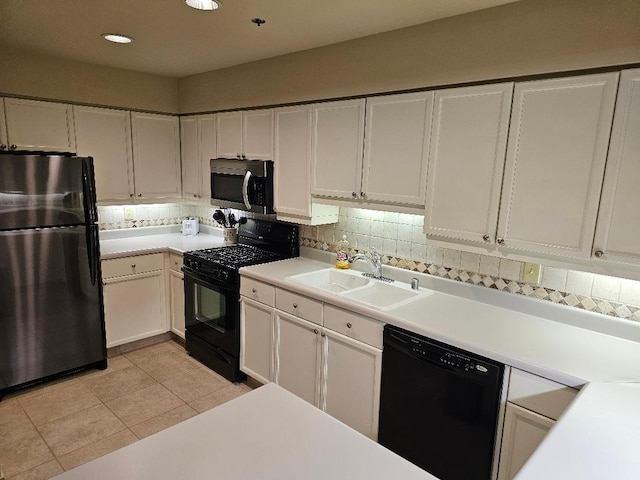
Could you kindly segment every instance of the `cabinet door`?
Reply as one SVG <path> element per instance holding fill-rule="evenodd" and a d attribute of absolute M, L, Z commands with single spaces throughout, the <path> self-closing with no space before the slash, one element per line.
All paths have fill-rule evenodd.
<path fill-rule="evenodd" d="M 169 273 L 170 288 L 171 322 L 171 331 L 184 339 L 185 337 L 185 317 L 184 294 L 184 283 L 183 274 L 181 273 L 170 270 Z"/>
<path fill-rule="evenodd" d="M 9 147 L 7 140 L 6 127 L 5 113 L 4 98 L 0 98 L 0 151 L 6 151 Z"/>
<path fill-rule="evenodd" d="M 498 480 L 510 480 L 514 477 L 540 444 L 550 429 L 555 424 L 553 420 L 508 402 L 505 411 L 505 419 L 498 475 Z"/>
<path fill-rule="evenodd" d="M 200 171 L 201 167 L 200 162 L 198 144 L 198 126 L 197 117 L 193 116 L 180 118 L 181 159 L 182 167 L 182 193 L 184 198 L 188 199 L 199 198 L 201 185 L 200 178 Z"/>
<path fill-rule="evenodd" d="M 349 426 L 372 439 L 377 440 L 380 390 L 382 350 L 367 345 L 326 329 L 323 334 L 322 388 L 320 407 L 329 414 Z"/>
<path fill-rule="evenodd" d="M 520 83 L 515 86 L 498 229 L 498 243 L 510 248 L 575 257 L 590 257 L 618 80 L 617 72 L 568 78 Z"/>
<path fill-rule="evenodd" d="M 74 113 L 77 148 L 77 154 L 81 156 L 93 156 L 94 162 L 97 196 L 98 200 L 126 200 L 134 196 L 133 170 L 133 162 L 131 140 L 131 123 L 129 111 L 89 107 L 73 106 Z"/>
<path fill-rule="evenodd" d="M 269 383 L 273 378 L 273 351 L 274 309 L 263 304 L 242 297 L 241 301 L 240 326 L 240 367 L 241 371 L 263 383 Z"/>
<path fill-rule="evenodd" d="M 10 98 L 5 98 L 5 105 L 7 138 L 10 149 L 58 152 L 76 152 L 76 145 L 72 106 L 66 104 Z"/>
<path fill-rule="evenodd" d="M 497 225 L 500 196 L 503 175 L 513 86 L 513 82 L 436 91 L 435 96 L 434 115 L 429 154 L 426 188 L 426 204 L 424 230 L 425 234 L 485 243 L 494 243 Z"/>
<path fill-rule="evenodd" d="M 204 115 L 198 117 L 198 141 L 200 161 L 201 166 L 200 169 L 201 197 L 207 200 L 211 198 L 210 162 L 210 160 L 216 158 L 217 154 L 216 123 L 216 115 Z"/>
<path fill-rule="evenodd" d="M 141 274 L 111 278 L 104 280 L 104 301 L 107 347 L 112 347 L 162 333 L 167 332 L 165 305 L 165 283 L 163 271 L 155 271 Z"/>
<path fill-rule="evenodd" d="M 616 108 L 600 207 L 593 251 L 602 253 L 596 253 L 597 258 L 635 264 L 640 264 L 640 203 L 640 127 L 640 69 L 626 70 L 622 74 Z"/>
<path fill-rule="evenodd" d="M 275 209 L 277 213 L 308 217 L 311 213 L 310 174 L 309 162 L 311 153 L 311 106 L 298 106 L 293 107 L 280 108 L 275 111 L 275 155 L 274 159 L 275 181 Z"/>
<path fill-rule="evenodd" d="M 319 397 L 320 361 L 320 327 L 316 325 L 291 315 L 276 311 L 276 331 L 275 382 L 282 387 L 314 405 L 318 405 Z"/>
<path fill-rule="evenodd" d="M 427 173 L 427 162 L 433 105 L 433 92 L 421 92 L 419 93 L 405 94 L 368 98 L 366 102 L 366 124 L 362 188 L 364 197 L 368 200 L 397 203 L 420 206 L 424 205 Z"/>
<path fill-rule="evenodd" d="M 312 193 L 316 195 L 343 198 L 359 198 L 361 190 L 362 163 L 364 128 L 365 100 L 361 99 L 317 104 L 313 106 L 312 155 Z"/>
<path fill-rule="evenodd" d="M 138 197 L 144 198 L 173 197 L 180 196 L 181 192 L 180 145 L 179 124 L 178 117 L 163 115 L 136 113 L 132 113 L 135 190 Z"/>
<path fill-rule="evenodd" d="M 240 158 L 242 151 L 242 112 L 230 112 L 217 114 L 216 118 L 217 158 Z"/>
<path fill-rule="evenodd" d="M 243 136 L 242 143 L 243 147 L 242 152 L 246 158 L 251 159 L 273 160 L 273 140 L 274 132 L 273 119 L 274 113 L 273 109 L 267 109 L 263 110 L 258 110 L 242 112 L 242 121 L 243 125 L 242 132 Z"/>

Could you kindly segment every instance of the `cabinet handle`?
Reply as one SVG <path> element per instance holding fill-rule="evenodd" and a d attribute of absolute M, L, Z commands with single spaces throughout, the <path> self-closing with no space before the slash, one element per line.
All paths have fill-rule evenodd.
<path fill-rule="evenodd" d="M 12 144 L 10 147 L 11 150 L 15 150 L 17 149 L 17 145 L 16 144 Z"/>
<path fill-rule="evenodd" d="M 256 293 L 258 291 L 254 288 L 252 288 L 252 293 Z"/>
<path fill-rule="evenodd" d="M 352 328 L 352 324 L 351 323 L 347 323 L 346 325 L 348 329 L 351 329 Z"/>
<path fill-rule="evenodd" d="M 484 236 L 482 237 L 485 242 L 489 242 L 490 240 L 490 236 L 488 234 L 484 234 L 486 235 L 482 235 Z"/>
<path fill-rule="evenodd" d="M 598 251 L 595 251 L 594 255 L 598 258 L 602 258 L 604 256 L 604 252 L 600 250 L 596 250 Z"/>
<path fill-rule="evenodd" d="M 293 303 L 293 307 L 294 309 L 298 307 L 297 303 Z"/>
<path fill-rule="evenodd" d="M 314 334 L 318 334 L 320 332 L 316 329 L 313 330 Z"/>
<path fill-rule="evenodd" d="M 497 240 L 497 242 L 499 245 L 503 245 L 505 244 L 505 240 L 503 238 L 499 237 Z"/>
<path fill-rule="evenodd" d="M 357 198 L 357 194 L 356 192 L 352 192 L 352 196 L 353 198 Z"/>
<path fill-rule="evenodd" d="M 136 268 L 136 264 L 134 262 L 132 265 L 131 263 L 131 266 L 134 270 Z"/>

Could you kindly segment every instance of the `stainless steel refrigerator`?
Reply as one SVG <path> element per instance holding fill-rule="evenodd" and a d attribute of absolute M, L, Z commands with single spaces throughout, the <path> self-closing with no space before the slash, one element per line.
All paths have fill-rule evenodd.
<path fill-rule="evenodd" d="M 7 392 L 29 386 L 35 383 L 86 368 L 106 368 L 107 362 L 95 187 L 92 158 L 82 158 L 61 154 L 14 153 L 0 153 L 0 401 Z"/>

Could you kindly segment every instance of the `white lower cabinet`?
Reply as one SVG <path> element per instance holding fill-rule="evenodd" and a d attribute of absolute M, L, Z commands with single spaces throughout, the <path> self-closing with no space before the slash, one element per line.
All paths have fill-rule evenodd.
<path fill-rule="evenodd" d="M 382 334 L 383 324 L 315 300 L 247 278 L 241 278 L 241 340 L 240 367 L 243 372 L 264 383 L 272 381 L 319 408 L 372 439 L 377 438 L 382 349 Z"/>
<path fill-rule="evenodd" d="M 103 261 L 104 305 L 107 343 L 107 347 L 112 347 L 162 333 L 167 331 L 165 300 L 165 278 L 163 254 L 136 256 Z"/>
<path fill-rule="evenodd" d="M 538 376 L 512 368 L 508 392 L 498 474 L 498 480 L 506 480 L 514 478 L 522 467 L 540 444 L 562 413 L 574 399 L 578 392 L 577 390 Z"/>
<path fill-rule="evenodd" d="M 170 331 L 184 339 L 185 337 L 185 315 L 184 292 L 184 275 L 181 270 L 182 264 L 182 256 L 177 254 L 170 254 L 169 282 L 170 308 Z"/>

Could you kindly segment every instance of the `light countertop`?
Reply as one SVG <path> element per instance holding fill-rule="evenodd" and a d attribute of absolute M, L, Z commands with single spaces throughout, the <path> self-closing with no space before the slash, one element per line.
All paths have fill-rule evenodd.
<path fill-rule="evenodd" d="M 155 253 L 167 251 L 180 254 L 186 251 L 223 246 L 222 232 L 218 229 L 201 226 L 201 233 L 194 236 L 184 236 L 180 233 L 179 225 L 164 227 L 146 227 L 105 231 L 100 231 L 100 248 L 102 260 L 119 257 Z"/>
<path fill-rule="evenodd" d="M 55 477 L 59 480 L 118 479 L 154 480 L 158 479 L 313 480 L 345 479 L 354 480 L 373 480 L 380 479 L 427 480 L 436 478 L 283 389 L 275 384 L 268 384 L 238 398 L 100 458 Z M 224 437 L 217 437 L 216 432 L 224 432 Z"/>

